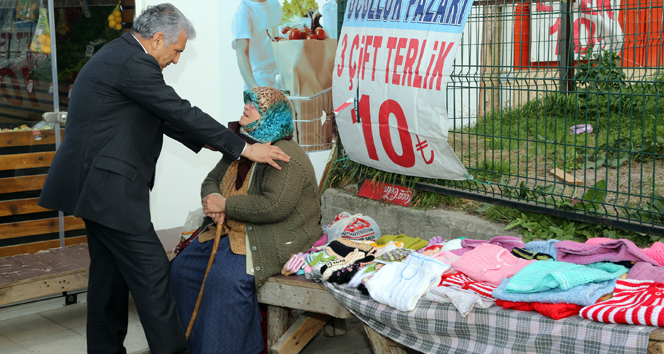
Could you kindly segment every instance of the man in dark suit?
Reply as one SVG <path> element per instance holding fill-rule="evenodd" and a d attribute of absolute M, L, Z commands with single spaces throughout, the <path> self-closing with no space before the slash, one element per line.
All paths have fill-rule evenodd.
<path fill-rule="evenodd" d="M 83 218 L 86 225 L 91 262 L 89 276 L 87 330 L 88 353 L 126 353 L 123 343 L 127 332 L 129 291 L 133 296 L 152 354 L 187 353 L 187 347 L 183 328 L 177 314 L 170 287 L 168 260 L 151 222 L 149 204 L 149 192 L 153 185 L 155 168 L 165 134 L 179 141 L 195 152 L 206 146 L 234 159 L 244 156 L 254 161 L 268 163 L 277 168 L 276 160 L 288 161 L 289 157 L 279 149 L 268 144 L 247 145 L 244 141 L 208 115 L 181 98 L 164 82 L 162 70 L 170 64 L 176 65 L 188 39 L 196 36 L 193 26 L 179 10 L 170 4 L 161 4 L 147 8 L 135 21 L 133 31 L 109 43 L 91 58 L 78 75 L 72 90 L 66 131 L 52 164 L 40 197 L 39 205 Z"/>

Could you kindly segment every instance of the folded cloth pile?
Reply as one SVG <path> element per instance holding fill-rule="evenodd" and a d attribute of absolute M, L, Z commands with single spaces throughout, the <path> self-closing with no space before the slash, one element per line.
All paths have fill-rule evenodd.
<path fill-rule="evenodd" d="M 554 245 L 560 240 L 551 239 L 546 241 L 533 241 L 526 243 L 525 248 L 527 251 L 549 255 L 551 257 L 556 261 L 557 254 L 557 250 Z"/>
<path fill-rule="evenodd" d="M 659 267 L 659 263 L 648 256 L 630 240 L 621 239 L 602 242 L 598 245 L 588 244 L 571 241 L 561 241 L 555 244 L 557 251 L 557 260 L 577 264 L 587 264 L 605 261 L 610 262 L 624 261 L 647 262 Z"/>
<path fill-rule="evenodd" d="M 551 318 L 557 320 L 578 315 L 583 307 L 575 304 L 559 303 L 554 304 L 534 302 L 530 303 L 526 302 L 514 302 L 503 300 L 496 300 L 497 305 L 507 309 L 513 309 L 523 311 L 536 311 L 543 315 Z"/>
<path fill-rule="evenodd" d="M 452 251 L 452 253 L 460 256 L 471 250 L 472 250 L 483 244 L 489 244 L 501 247 L 505 249 L 510 253 L 514 247 L 522 248 L 526 247 L 521 238 L 513 236 L 496 236 L 489 240 L 483 240 L 465 239 L 461 240 L 461 248 Z"/>
<path fill-rule="evenodd" d="M 498 286 L 503 279 L 511 277 L 525 267 L 530 264 L 537 261 L 517 258 L 504 248 L 493 244 L 484 243 L 473 249 L 463 254 L 454 264 L 454 269 L 467 275 L 472 279 L 478 281 L 483 281 Z"/>
<path fill-rule="evenodd" d="M 447 287 L 452 287 L 457 289 L 468 290 L 474 292 L 483 297 L 489 300 L 494 300 L 492 293 L 496 288 L 496 286 L 485 282 L 481 282 L 475 281 L 470 278 L 464 274 L 459 272 L 450 274 L 446 274 L 441 277 L 441 281 L 440 286 Z"/>
<path fill-rule="evenodd" d="M 664 283 L 643 280 L 619 279 L 616 284 L 614 293 L 612 298 L 606 301 L 595 304 L 582 308 L 579 315 L 583 318 L 605 323 L 628 324 L 632 324 L 664 327 Z"/>
<path fill-rule="evenodd" d="M 504 279 L 500 285 L 492 292 L 493 297 L 497 299 L 516 302 L 531 302 L 554 303 L 570 303 L 585 306 L 591 305 L 597 302 L 602 296 L 612 293 L 615 286 L 616 280 L 610 280 L 602 282 L 594 282 L 585 284 L 566 290 L 562 290 L 558 288 L 542 292 L 528 293 L 516 293 L 506 292 L 505 289 L 510 279 Z"/>
<path fill-rule="evenodd" d="M 414 309 L 418 301 L 431 287 L 439 284 L 442 275 L 449 267 L 449 266 L 433 258 L 416 253 L 412 253 L 402 262 L 393 262 L 386 265 L 382 268 L 366 282 L 366 287 L 371 297 L 377 301 L 395 308 L 402 311 L 410 311 Z"/>
<path fill-rule="evenodd" d="M 326 248 L 326 253 L 338 257 L 334 260 L 326 263 L 320 268 L 321 278 L 324 281 L 334 282 L 342 284 L 350 281 L 360 268 L 374 261 L 375 248 L 367 244 L 350 240 L 346 240 L 338 239 L 330 243 Z"/>
<path fill-rule="evenodd" d="M 440 286 L 431 288 L 425 295 L 423 299 L 430 301 L 444 303 L 451 303 L 460 313 L 465 318 L 473 309 L 478 308 L 485 309 L 495 305 L 495 300 L 489 300 L 481 296 L 474 292 L 466 290 L 449 287 Z"/>
<path fill-rule="evenodd" d="M 538 261 L 530 264 L 509 279 L 505 288 L 505 292 L 518 293 L 530 293 L 541 292 L 557 288 L 564 290 L 569 290 L 580 285 L 593 282 L 601 282 L 609 280 L 613 280 L 628 272 L 628 269 L 623 266 L 610 263 L 595 263 L 587 265 L 580 265 L 564 262 L 550 260 L 548 261 Z"/>
<path fill-rule="evenodd" d="M 639 280 L 650 280 L 658 282 L 664 283 L 664 268 L 656 266 L 646 262 L 636 262 L 630 269 L 628 275 L 628 279 Z"/>

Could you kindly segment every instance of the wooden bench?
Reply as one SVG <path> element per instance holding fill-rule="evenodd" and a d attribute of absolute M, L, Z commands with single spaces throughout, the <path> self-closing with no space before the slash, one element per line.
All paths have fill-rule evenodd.
<path fill-rule="evenodd" d="M 258 291 L 258 302 L 268 305 L 268 347 L 270 353 L 289 354 L 299 353 L 314 336 L 324 327 L 325 334 L 329 336 L 341 335 L 345 333 L 345 321 L 354 316 L 330 294 L 322 284 L 306 279 L 302 276 L 286 276 L 278 275 L 270 278 Z M 87 285 L 89 260 L 87 244 L 80 244 L 63 248 L 53 249 L 34 254 L 27 254 L 0 258 L 0 306 L 51 295 L 85 289 Z M 375 354 L 406 354 L 403 346 L 388 339 L 364 324 L 365 329 Z M 664 328 L 657 328 L 651 333 L 648 348 L 648 354 L 664 354 Z M 288 326 L 289 310 L 305 311 L 292 325 Z"/>
<path fill-rule="evenodd" d="M 268 347 L 270 352 L 276 354 L 297 354 L 325 325 L 325 335 L 330 336 L 343 335 L 346 331 L 345 320 L 355 316 L 333 297 L 321 283 L 306 279 L 304 276 L 288 276 L 278 275 L 270 278 L 258 291 L 258 297 L 259 303 L 268 304 Z M 406 354 L 403 346 L 392 341 L 365 325 L 364 327 L 375 354 Z M 289 309 L 293 309 L 305 311 L 290 327 L 287 326 Z"/>
<path fill-rule="evenodd" d="M 302 276 L 277 276 L 271 277 L 259 290 L 258 295 L 259 302 L 268 305 L 268 345 L 272 353 L 297 353 L 324 327 L 327 336 L 341 335 L 345 333 L 345 320 L 354 316 L 338 302 L 325 288 L 322 284 L 306 279 Z M 0 306 L 11 304 L 51 295 L 56 295 L 77 290 L 84 290 L 87 286 L 89 271 L 89 255 L 86 243 L 62 248 L 57 248 L 33 254 L 26 254 L 0 258 Z M 290 309 L 305 311 L 292 325 L 288 327 L 288 317 Z M 375 334 L 371 344 L 390 346 L 396 344 L 381 344 L 382 336 Z"/>
<path fill-rule="evenodd" d="M 59 294 L 87 288 L 88 280 L 89 257 L 87 244 L 79 244 L 67 247 L 53 249 L 33 254 L 24 254 L 0 258 L 0 306 L 16 303 L 46 296 Z"/>
<path fill-rule="evenodd" d="M 346 332 L 343 320 L 354 316 L 330 294 L 321 283 L 305 279 L 304 276 L 288 276 L 278 275 L 268 279 L 258 292 L 258 302 L 268 305 L 267 333 L 269 350 L 273 353 L 298 353 L 333 317 L 331 324 L 327 330 L 329 335 L 340 335 Z M 288 317 L 290 309 L 305 311 L 289 328 L 288 324 Z"/>

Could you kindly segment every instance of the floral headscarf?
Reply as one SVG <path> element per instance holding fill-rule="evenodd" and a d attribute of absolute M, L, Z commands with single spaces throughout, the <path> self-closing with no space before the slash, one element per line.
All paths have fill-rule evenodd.
<path fill-rule="evenodd" d="M 253 89 L 244 91 L 244 100 L 245 104 L 250 101 L 253 102 L 258 111 L 261 116 L 260 120 L 255 121 L 240 129 L 240 133 L 247 136 L 256 141 L 262 143 L 274 142 L 293 135 L 294 130 L 293 121 L 293 112 L 289 100 L 282 92 L 275 88 L 269 87 L 258 87 Z"/>

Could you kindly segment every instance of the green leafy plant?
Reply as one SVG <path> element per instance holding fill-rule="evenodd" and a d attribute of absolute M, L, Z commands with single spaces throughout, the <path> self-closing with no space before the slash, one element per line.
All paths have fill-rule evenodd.
<path fill-rule="evenodd" d="M 295 0 L 287 1 L 289 0 L 284 0 L 282 7 L 283 17 L 284 21 L 293 17 L 301 18 L 305 16 L 308 10 L 313 10 L 318 9 L 318 3 L 314 0 Z"/>
<path fill-rule="evenodd" d="M 611 89 L 618 89 L 627 85 L 624 82 L 626 76 L 620 65 L 620 57 L 618 53 L 606 50 L 601 50 L 596 53 L 591 45 L 577 63 L 577 71 L 574 80 L 579 84 L 590 87 L 594 89 L 604 90 Z"/>
<path fill-rule="evenodd" d="M 652 197 L 645 204 L 645 206 L 627 213 L 632 218 L 649 222 L 664 223 L 664 196 L 657 193 L 654 193 Z"/>

